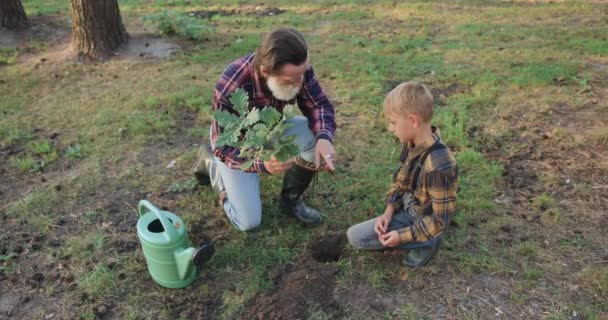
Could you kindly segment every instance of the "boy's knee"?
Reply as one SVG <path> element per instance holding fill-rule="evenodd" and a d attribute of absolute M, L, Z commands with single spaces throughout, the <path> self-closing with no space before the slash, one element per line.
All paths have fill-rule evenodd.
<path fill-rule="evenodd" d="M 348 240 L 352 247 L 357 248 L 355 249 L 360 249 L 363 247 L 361 239 L 357 236 L 356 229 L 354 225 L 347 230 L 347 236 Z"/>

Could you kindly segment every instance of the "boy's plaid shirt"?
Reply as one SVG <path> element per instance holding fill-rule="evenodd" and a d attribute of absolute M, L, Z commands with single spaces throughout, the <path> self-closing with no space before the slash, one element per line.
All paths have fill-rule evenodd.
<path fill-rule="evenodd" d="M 456 201 L 458 185 L 458 168 L 454 158 L 447 147 L 442 149 L 435 150 L 431 152 L 424 163 L 416 184 L 412 189 L 411 175 L 421 156 L 434 142 L 443 143 L 440 139 L 439 130 L 433 127 L 433 137 L 420 146 L 404 145 L 400 160 L 401 164 L 396 174 L 387 196 L 386 204 L 392 204 L 398 210 L 405 206 L 411 206 L 419 217 L 412 226 L 399 229 L 399 235 L 402 243 L 415 242 L 423 242 L 435 237 L 440 234 L 449 225 L 450 219 L 456 208 Z M 409 203 L 403 203 L 404 199 L 409 199 Z"/>
<path fill-rule="evenodd" d="M 212 110 L 222 110 L 236 113 L 228 99 L 236 89 L 241 88 L 249 94 L 249 109 L 256 107 L 273 106 L 281 113 L 287 104 L 297 103 L 303 115 L 308 119 L 310 128 L 317 139 L 326 139 L 333 142 L 336 126 L 334 108 L 329 101 L 317 80 L 317 79 L 311 66 L 305 73 L 302 87 L 296 97 L 290 101 L 276 100 L 253 66 L 254 53 L 234 61 L 226 68 L 214 87 Z M 249 159 L 239 158 L 240 151 L 237 147 L 219 146 L 215 150 L 214 154 L 218 157 L 230 168 L 240 170 L 240 165 Z M 216 120 L 212 120 L 211 127 L 211 139 L 214 145 L 221 130 Z M 267 172 L 262 160 L 257 159 L 247 171 L 252 172 Z"/>

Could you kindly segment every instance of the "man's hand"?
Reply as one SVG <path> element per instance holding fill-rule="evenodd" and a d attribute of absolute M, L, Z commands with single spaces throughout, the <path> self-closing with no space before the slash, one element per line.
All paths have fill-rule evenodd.
<path fill-rule="evenodd" d="M 267 171 L 271 174 L 276 174 L 281 173 L 286 171 L 291 167 L 293 163 L 293 159 L 291 159 L 285 162 L 280 162 L 277 158 L 273 156 L 269 161 L 264 161 L 264 165 Z"/>
<path fill-rule="evenodd" d="M 379 236 L 385 233 L 386 233 L 387 229 L 389 225 L 395 210 L 393 206 L 389 204 L 386 208 L 384 214 L 377 218 L 374 229 L 375 229 L 375 231 Z"/>
<path fill-rule="evenodd" d="M 400 240 L 399 235 L 397 230 L 396 230 L 380 235 L 379 236 L 379 241 L 386 247 L 395 247 L 399 245 L 400 244 Z"/>
<path fill-rule="evenodd" d="M 329 140 L 324 139 L 320 139 L 316 142 L 315 153 L 315 165 L 317 170 L 321 165 L 321 159 L 323 159 L 325 163 L 324 169 L 330 171 L 335 171 L 334 161 L 336 160 L 337 156 L 335 149 L 333 145 Z"/>

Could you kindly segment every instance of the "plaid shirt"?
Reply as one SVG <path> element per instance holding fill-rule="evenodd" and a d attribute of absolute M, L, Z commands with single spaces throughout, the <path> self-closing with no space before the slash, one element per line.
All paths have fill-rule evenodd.
<path fill-rule="evenodd" d="M 433 136 L 419 146 L 405 145 L 400 160 L 401 164 L 395 175 L 394 180 L 387 195 L 386 205 L 391 204 L 398 210 L 404 206 L 410 206 L 417 215 L 415 222 L 412 226 L 398 229 L 399 235 L 402 243 L 415 242 L 424 242 L 439 235 L 449 224 L 450 219 L 456 208 L 456 201 L 458 185 L 458 168 L 454 158 L 448 148 L 435 150 L 430 153 L 422 167 L 416 186 L 412 186 L 411 175 L 421 156 L 434 142 L 441 143 L 439 130 L 433 127 Z"/>
<path fill-rule="evenodd" d="M 283 101 L 275 99 L 263 80 L 255 69 L 253 64 L 254 54 L 250 54 L 231 63 L 224 71 L 214 88 L 212 110 L 223 110 L 237 114 L 228 99 L 236 89 L 241 88 L 249 94 L 249 110 L 258 107 L 273 106 L 281 113 L 287 104 L 297 103 L 303 115 L 308 119 L 310 128 L 317 139 L 326 139 L 333 142 L 336 127 L 334 109 L 321 87 L 311 67 L 305 72 L 302 87 L 296 97 L 290 101 Z M 213 153 L 229 167 L 240 170 L 240 165 L 249 159 L 239 157 L 240 152 L 238 148 L 227 146 L 218 146 Z M 212 119 L 211 128 L 211 139 L 214 145 L 222 130 L 216 121 Z M 267 172 L 262 160 L 256 159 L 251 167 L 245 171 L 252 172 Z"/>

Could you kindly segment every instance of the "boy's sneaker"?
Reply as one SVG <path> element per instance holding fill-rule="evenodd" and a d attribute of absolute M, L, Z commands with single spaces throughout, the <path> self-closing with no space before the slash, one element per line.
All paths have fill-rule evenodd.
<path fill-rule="evenodd" d="M 408 253 L 404 255 L 401 262 L 403 266 L 414 268 L 421 267 L 427 265 L 434 256 L 438 250 L 440 246 L 441 240 L 437 239 L 431 246 L 426 247 L 422 247 L 410 249 Z"/>

